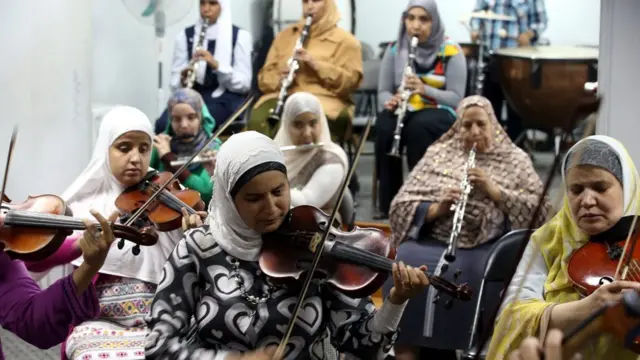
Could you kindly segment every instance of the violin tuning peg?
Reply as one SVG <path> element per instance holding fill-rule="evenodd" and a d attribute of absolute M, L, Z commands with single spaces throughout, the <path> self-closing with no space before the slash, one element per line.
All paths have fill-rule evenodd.
<path fill-rule="evenodd" d="M 118 247 L 118 249 L 122 250 L 124 246 L 124 239 L 120 239 L 120 240 L 117 245 Z"/>
<path fill-rule="evenodd" d="M 438 297 L 437 295 L 433 301 L 434 305 L 435 304 L 439 301 L 440 297 L 439 294 Z"/>
<path fill-rule="evenodd" d="M 139 256 L 140 251 L 140 247 L 141 246 L 137 245 L 132 248 L 132 253 L 137 256 L 138 254 Z"/>
<path fill-rule="evenodd" d="M 441 267 L 441 274 L 443 274 L 447 272 L 449 268 L 449 264 L 447 263 L 443 263 Z"/>
<path fill-rule="evenodd" d="M 444 307 L 447 310 L 451 309 L 453 306 L 453 301 L 450 299 L 446 301 Z"/>

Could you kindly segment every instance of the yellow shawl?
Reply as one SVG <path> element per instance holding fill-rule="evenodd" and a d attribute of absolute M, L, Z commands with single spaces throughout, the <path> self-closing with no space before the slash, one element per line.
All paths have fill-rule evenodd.
<path fill-rule="evenodd" d="M 528 336 L 538 336 L 542 316 L 546 308 L 557 303 L 564 303 L 579 300 L 580 296 L 574 289 L 566 271 L 571 254 L 588 241 L 588 237 L 578 229 L 570 210 L 565 192 L 562 209 L 550 221 L 535 232 L 531 239 L 543 257 L 548 269 L 548 273 L 544 286 L 544 300 L 531 299 L 514 301 L 506 306 L 499 315 L 487 355 L 487 359 L 497 360 L 504 359 L 513 351 L 518 348 L 523 340 Z M 637 188 L 638 176 L 635 165 L 623 145 L 613 138 L 598 135 L 585 138 L 604 142 L 613 148 L 618 154 L 623 170 L 624 213 L 626 216 L 640 213 L 638 206 L 640 202 L 640 194 Z M 619 360 L 636 359 L 638 355 L 626 350 L 607 335 L 600 335 L 582 350 L 584 359 L 614 359 Z M 566 162 L 566 158 L 561 171 L 564 177 Z M 583 140 L 574 145 L 578 147 Z M 519 287 L 523 284 L 512 284 Z"/>

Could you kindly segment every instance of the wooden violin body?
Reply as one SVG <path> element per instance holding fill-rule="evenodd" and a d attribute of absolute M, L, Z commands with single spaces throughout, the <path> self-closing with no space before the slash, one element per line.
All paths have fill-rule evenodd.
<path fill-rule="evenodd" d="M 614 281 L 616 272 L 625 244 L 625 239 L 611 243 L 593 242 L 588 242 L 572 254 L 567 265 L 567 272 L 576 289 L 584 296 L 588 296 L 601 286 Z M 629 269 L 624 279 L 630 281 L 636 281 L 640 282 L 640 246 L 632 246 L 632 253 L 625 256 L 630 257 L 629 265 Z"/>
<path fill-rule="evenodd" d="M 588 242 L 572 254 L 568 262 L 567 271 L 570 279 L 573 283 L 575 289 L 583 296 L 587 296 L 591 294 L 604 284 L 610 283 L 617 279 L 616 274 L 623 252 L 626 240 L 610 242 Z M 640 324 L 640 319 L 631 319 L 623 310 L 623 305 L 607 307 L 606 314 L 611 320 L 599 324 L 600 331 L 619 336 L 623 327 L 628 327 L 630 321 Z M 631 252 L 624 256 L 629 260 L 626 275 L 622 277 L 627 281 L 640 282 L 640 246 L 631 246 Z M 640 336 L 633 339 L 625 339 L 625 347 L 636 353 L 640 354 Z"/>
<path fill-rule="evenodd" d="M 391 272 L 396 253 L 389 240 L 382 231 L 372 228 L 360 228 L 356 227 L 348 233 L 332 226 L 324 247 L 324 253 L 313 276 L 322 278 L 348 296 L 355 298 L 361 298 L 371 295 L 382 286 Z M 319 247 L 324 230 L 329 220 L 329 216 L 317 208 L 310 206 L 300 206 L 293 208 L 285 221 L 277 231 L 263 235 L 263 246 L 259 261 L 260 266 L 264 273 L 273 278 L 298 280 L 309 270 L 313 256 Z M 471 291 L 466 284 L 458 286 L 439 277 L 426 274 L 432 286 L 458 299 L 467 300 L 471 299 Z"/>
<path fill-rule="evenodd" d="M 84 230 L 85 226 L 82 220 L 72 218 L 72 211 L 60 197 L 53 195 L 42 195 L 38 196 L 29 196 L 25 203 L 15 204 L 3 203 L 0 218 L 0 240 L 4 245 L 4 249 L 11 258 L 26 261 L 41 261 L 52 255 L 62 244 L 67 236 L 71 235 L 74 230 Z M 111 224 L 114 236 L 132 241 L 138 245 L 151 246 L 157 244 L 157 235 L 153 228 L 144 228 L 140 230 L 119 224 Z"/>
<path fill-rule="evenodd" d="M 327 214 L 312 206 L 300 206 L 292 209 L 288 218 L 278 231 L 263 236 L 263 249 L 259 262 L 262 269 L 266 274 L 274 278 L 292 278 L 298 280 L 308 269 L 314 254 L 313 248 L 317 246 L 329 218 Z M 327 282 L 342 290 L 347 295 L 354 298 L 361 298 L 373 294 L 387 280 L 388 272 L 377 272 L 369 268 L 343 262 L 338 262 L 334 257 L 323 256 L 318 267 L 318 276 L 326 278 Z M 325 251 L 340 250 L 336 248 L 345 243 L 358 248 L 389 259 L 395 259 L 395 250 L 384 234 L 376 229 L 361 229 L 357 227 L 350 232 L 340 232 L 340 245 L 336 241 L 337 235 L 330 235 L 325 246 Z"/>
<path fill-rule="evenodd" d="M 26 261 L 40 261 L 50 256 L 60 247 L 67 236 L 71 235 L 72 231 L 67 229 L 38 228 L 6 226 L 5 217 L 8 212 L 14 210 L 32 211 L 41 213 L 71 216 L 72 212 L 60 197 L 53 195 L 40 195 L 38 196 L 29 196 L 25 202 L 18 204 L 10 204 L 11 200 L 5 197 L 2 207 L 1 220 L 3 225 L 0 229 L 0 242 L 4 243 L 5 250 L 12 259 L 18 259 Z"/>
<path fill-rule="evenodd" d="M 174 180 L 167 187 L 152 203 L 145 212 L 148 218 L 155 226 L 159 231 L 170 231 L 180 228 L 182 224 L 182 215 L 181 208 L 186 208 L 189 213 L 204 210 L 205 205 L 200 196 L 199 192 L 189 189 L 183 189 L 178 181 Z M 152 193 L 162 185 L 171 179 L 172 175 L 170 172 L 161 172 L 159 173 L 152 173 L 137 185 L 127 189 L 116 199 L 115 204 L 118 209 L 124 213 L 128 214 L 132 214 L 146 202 L 150 197 Z"/>

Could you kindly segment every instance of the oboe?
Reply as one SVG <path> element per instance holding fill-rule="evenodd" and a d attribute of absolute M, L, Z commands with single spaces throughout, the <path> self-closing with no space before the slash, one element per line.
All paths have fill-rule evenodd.
<path fill-rule="evenodd" d="M 193 88 L 194 84 L 195 84 L 198 66 L 199 61 L 192 60 L 189 66 L 189 71 L 187 76 L 186 85 L 187 88 Z M 206 34 L 209 24 L 209 18 L 205 18 L 203 23 L 195 49 L 203 48 L 205 37 L 206 39 Z"/>
<path fill-rule="evenodd" d="M 404 125 L 404 120 L 406 113 L 409 99 L 412 93 L 411 90 L 406 89 L 406 78 L 414 73 L 415 52 L 418 42 L 418 38 L 414 36 L 411 40 L 409 56 L 407 65 L 406 65 L 400 87 L 398 91 L 402 97 L 402 101 L 398 106 L 395 113 L 397 116 L 397 123 L 394 132 L 392 147 L 389 153 L 390 156 L 399 157 L 401 156 L 400 151 L 400 145 L 402 133 L 402 129 Z"/>
<path fill-rule="evenodd" d="M 475 167 L 476 144 L 474 143 L 472 148 L 469 153 L 467 162 L 464 174 L 460 184 L 461 194 L 460 198 L 456 203 L 452 205 L 450 210 L 455 210 L 452 229 L 446 251 L 444 256 L 446 261 L 451 262 L 455 261 L 458 236 L 461 230 L 463 220 L 466 206 L 469 194 L 472 188 L 468 178 L 468 171 Z"/>
<path fill-rule="evenodd" d="M 280 120 L 288 92 L 289 88 L 294 81 L 295 75 L 300 66 L 299 61 L 295 57 L 296 52 L 304 47 L 304 44 L 309 34 L 309 30 L 311 26 L 313 18 L 312 15 L 307 15 L 305 19 L 305 24 L 300 36 L 297 41 L 293 51 L 293 55 L 287 61 L 289 71 L 286 77 L 282 79 L 277 101 L 275 108 L 270 110 L 270 114 L 267 120 L 272 128 L 276 126 Z"/>

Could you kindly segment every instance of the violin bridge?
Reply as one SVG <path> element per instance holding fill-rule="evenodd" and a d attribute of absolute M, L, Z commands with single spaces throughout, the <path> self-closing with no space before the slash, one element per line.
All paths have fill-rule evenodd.
<path fill-rule="evenodd" d="M 321 234 L 316 232 L 310 241 L 309 246 L 309 250 L 313 253 L 315 254 L 317 250 L 318 246 L 321 242 L 322 240 L 322 236 Z"/>

